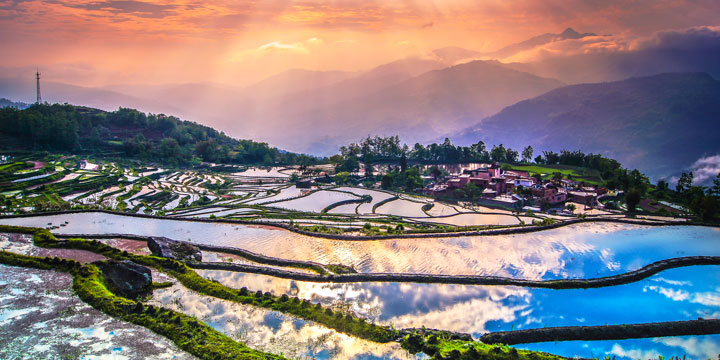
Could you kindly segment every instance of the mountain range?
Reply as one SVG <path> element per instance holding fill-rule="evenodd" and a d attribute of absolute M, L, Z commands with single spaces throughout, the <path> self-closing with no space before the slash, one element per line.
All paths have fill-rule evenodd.
<path fill-rule="evenodd" d="M 572 28 L 568 28 L 559 34 L 547 33 L 536 36 L 520 42 L 511 44 L 497 50 L 490 52 L 483 52 L 471 50 L 460 47 L 448 47 L 437 49 L 432 52 L 435 56 L 447 63 L 453 64 L 470 59 L 504 59 L 528 50 L 557 41 L 573 39 L 580 39 L 591 36 L 598 36 L 594 33 L 579 33 Z"/>
<path fill-rule="evenodd" d="M 231 136 L 262 141 L 293 151 L 331 156 L 341 146 L 367 136 L 397 134 L 408 143 L 437 141 L 447 136 L 462 143 L 485 139 L 490 145 L 502 142 L 518 147 L 527 143 L 539 149 L 556 150 L 575 147 L 584 151 L 602 152 L 659 177 L 688 165 L 700 155 L 720 153 L 717 141 L 703 140 L 675 151 L 670 162 L 653 156 L 654 152 L 666 154 L 668 134 L 661 129 L 675 129 L 675 122 L 692 123 L 706 121 L 705 125 L 677 131 L 688 139 L 694 130 L 704 140 L 714 109 L 703 100 L 715 96 L 713 82 L 720 77 L 720 36 L 707 29 L 692 29 L 685 32 L 659 36 L 630 51 L 607 51 L 552 55 L 521 63 L 474 59 L 501 59 L 551 46 L 579 46 L 606 37 L 567 28 L 564 32 L 542 34 L 491 52 L 481 52 L 458 47 L 437 48 L 428 58 L 401 59 L 364 71 L 323 71 L 291 69 L 246 87 L 213 83 L 162 84 L 158 85 L 119 84 L 96 88 L 44 81 L 42 87 L 44 100 L 51 102 L 66 102 L 109 110 L 125 107 L 137 108 L 146 112 L 171 114 L 215 127 Z M 0 80 L 0 96 L 27 102 L 34 99 L 34 80 L 7 77 Z M 637 122 L 656 131 L 657 139 L 647 138 L 642 146 L 633 148 L 626 144 L 641 140 L 642 131 L 634 127 Z M 584 138 L 577 124 L 588 126 L 588 121 L 594 122 L 604 142 Z M 666 89 L 672 96 L 663 95 L 658 89 Z M 518 133 L 512 136 L 505 129 L 512 129 Z M 629 126 L 621 132 L 614 131 L 621 126 Z M 564 139 L 568 144 L 548 139 Z M 652 81 L 657 87 L 643 85 Z M 664 73 L 682 73 L 653 77 Z"/>
<path fill-rule="evenodd" d="M 563 149 L 599 153 L 618 160 L 627 168 L 639 168 L 655 179 L 680 172 L 701 157 L 716 154 L 720 149 L 720 82 L 705 73 L 669 73 L 614 82 L 565 86 L 510 106 L 450 138 L 459 144 L 468 145 L 482 140 L 491 144 L 503 144 L 519 150 L 528 145 L 538 149 L 551 149 L 557 151 Z"/>

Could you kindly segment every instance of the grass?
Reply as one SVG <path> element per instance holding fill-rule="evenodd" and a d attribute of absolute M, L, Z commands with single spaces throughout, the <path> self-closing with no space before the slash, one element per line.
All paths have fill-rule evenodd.
<path fill-rule="evenodd" d="M 420 352 L 430 355 L 431 359 L 459 359 L 465 359 L 469 360 L 473 359 L 514 360 L 526 359 L 539 360 L 554 360 L 565 359 L 562 357 L 547 353 L 525 350 L 520 350 L 504 345 L 491 345 L 469 340 L 453 339 L 444 332 L 431 330 L 416 331 L 405 336 L 402 340 L 401 344 L 403 348 L 414 354 Z"/>
<path fill-rule="evenodd" d="M 567 165 L 511 165 L 512 170 L 528 171 L 530 175 L 537 174 L 544 174 L 544 178 L 550 178 L 553 174 L 558 172 L 562 174 L 564 178 L 570 178 L 577 180 L 585 181 L 585 182 L 597 185 L 602 182 L 599 171 L 592 169 Z"/>

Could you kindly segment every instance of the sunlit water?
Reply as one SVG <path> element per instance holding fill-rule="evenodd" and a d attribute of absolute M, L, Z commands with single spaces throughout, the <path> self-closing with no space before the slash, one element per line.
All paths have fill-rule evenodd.
<path fill-rule="evenodd" d="M 702 255 L 720 255 L 720 229 L 688 226 L 657 227 L 604 223 L 579 224 L 540 232 L 503 236 L 489 236 L 424 239 L 402 239 L 371 241 L 345 241 L 324 239 L 301 235 L 278 229 L 256 226 L 140 218 L 100 213 L 80 213 L 54 216 L 0 219 L 0 223 L 44 227 L 48 224 L 59 225 L 67 221 L 67 225 L 53 231 L 57 233 L 76 234 L 81 233 L 94 234 L 113 233 L 162 236 L 180 240 L 243 248 L 271 256 L 290 259 L 318 261 L 324 263 L 341 263 L 353 266 L 359 272 L 410 272 L 444 274 L 474 274 L 508 276 L 530 279 L 580 278 L 604 276 L 636 269 L 655 261 L 679 256 Z"/>
<path fill-rule="evenodd" d="M 303 282 L 253 274 L 246 274 L 223 271 L 198 271 L 202 276 L 216 280 L 225 285 L 236 288 L 244 286 L 252 290 L 270 291 L 276 295 L 285 294 L 329 305 L 345 303 L 351 311 L 386 325 L 392 324 L 397 328 L 424 326 L 469 333 L 477 337 L 487 332 L 559 326 L 578 326 L 687 320 L 720 317 L 720 268 L 712 265 L 669 270 L 637 283 L 605 288 L 582 290 L 564 290 L 532 289 L 508 286 L 481 286 L 391 283 L 328 284 Z M 654 354 L 668 356 L 687 355 L 691 358 L 715 358 L 720 351 L 720 336 L 703 336 L 615 341 L 580 342 L 566 342 L 520 345 L 519 347 L 546 351 L 566 356 L 595 357 L 609 355 L 634 358 L 633 354 Z"/>
<path fill-rule="evenodd" d="M 286 258 L 350 264 L 362 272 L 415 272 L 453 274 L 491 274 L 533 279 L 574 278 L 605 276 L 636 269 L 652 262 L 672 257 L 696 255 L 720 255 L 720 229 L 686 226 L 656 227 L 603 223 L 581 224 L 540 232 L 507 236 L 464 237 L 433 239 L 404 239 L 377 241 L 337 241 L 304 236 L 282 230 L 253 226 L 137 218 L 99 213 L 86 213 L 0 220 L 2 224 L 37 226 L 68 224 L 53 231 L 60 233 L 124 233 L 140 235 L 159 235 L 184 240 L 245 248 L 268 255 Z M 713 266 L 696 266 L 665 271 L 646 280 L 626 285 L 598 289 L 574 290 L 529 289 L 521 287 L 383 283 L 341 284 L 307 283 L 258 275 L 216 271 L 198 271 L 203 275 L 227 285 L 296 296 L 327 304 L 346 303 L 352 311 L 382 323 L 402 327 L 426 326 L 470 333 L 479 337 L 483 332 L 570 325 L 595 325 L 683 320 L 720 317 L 720 268 Z M 565 342 L 522 345 L 519 347 L 547 351 L 567 356 L 645 359 L 686 355 L 692 359 L 716 358 L 720 350 L 720 335 L 615 341 Z M 277 329 L 297 328 L 297 320 L 263 316 L 257 325 L 269 326 L 263 322 L 272 322 Z M 385 352 L 382 357 L 395 357 Z"/>

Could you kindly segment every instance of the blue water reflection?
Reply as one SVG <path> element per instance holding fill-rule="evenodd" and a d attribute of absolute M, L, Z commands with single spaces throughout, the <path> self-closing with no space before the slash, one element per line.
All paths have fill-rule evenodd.
<path fill-rule="evenodd" d="M 201 271 L 203 275 L 230 286 L 246 286 L 251 289 L 298 296 L 331 305 L 341 302 L 349 304 L 351 310 L 384 324 L 392 324 L 397 328 L 423 326 L 472 333 L 476 338 L 486 332 L 556 326 L 598 325 L 683 320 L 720 317 L 720 266 L 696 266 L 669 270 L 642 281 L 625 285 L 598 289 L 574 290 L 527 289 L 518 287 L 383 283 L 341 284 L 318 284 L 279 279 L 265 276 L 218 271 Z M 686 355 L 691 358 L 715 358 L 720 352 L 720 335 L 655 339 L 587 342 L 565 342 L 521 345 L 525 348 L 546 351 L 566 356 L 636 358 L 651 354 L 667 356 Z"/>
<path fill-rule="evenodd" d="M 524 234 L 501 236 L 485 236 L 430 239 L 400 239 L 377 241 L 349 241 L 322 239 L 269 228 L 216 223 L 137 218 L 106 213 L 82 213 L 37 217 L 0 219 L 1 224 L 33 226 L 64 225 L 52 231 L 59 233 L 81 233 L 98 234 L 119 233 L 162 236 L 195 242 L 239 247 L 274 257 L 351 265 L 361 272 L 409 272 L 443 274 L 470 274 L 508 276 L 527 279 L 581 278 L 609 275 L 634 269 L 656 261 L 678 256 L 699 255 L 720 255 L 720 228 L 693 226 L 678 226 L 656 227 L 609 223 L 592 223 L 572 225 L 556 229 Z"/>

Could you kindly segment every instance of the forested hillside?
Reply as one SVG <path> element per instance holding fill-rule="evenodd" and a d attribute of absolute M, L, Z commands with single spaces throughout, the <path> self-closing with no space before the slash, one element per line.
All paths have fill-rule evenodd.
<path fill-rule="evenodd" d="M 3 150 L 44 150 L 67 151 L 77 153 L 94 153 L 104 155 L 126 156 L 138 159 L 156 161 L 172 165 L 184 165 L 203 161 L 210 162 L 256 164 L 310 164 L 318 160 L 313 157 L 285 152 L 261 142 L 234 139 L 212 128 L 192 122 L 161 114 L 146 114 L 133 109 L 122 108 L 113 112 L 64 104 L 32 106 L 23 110 L 8 107 L 0 109 L 0 132 L 3 138 Z"/>

